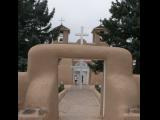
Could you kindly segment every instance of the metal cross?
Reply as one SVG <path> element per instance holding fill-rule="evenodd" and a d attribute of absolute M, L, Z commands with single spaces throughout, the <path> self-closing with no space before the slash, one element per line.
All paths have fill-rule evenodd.
<path fill-rule="evenodd" d="M 63 21 L 65 21 L 61 18 L 62 19 L 58 21 L 61 21 L 61 26 Z"/>
<path fill-rule="evenodd" d="M 81 29 L 81 33 L 76 34 L 76 36 L 80 36 L 81 44 L 82 46 L 83 42 L 83 36 L 88 36 L 88 34 L 84 34 L 84 27 L 82 25 Z"/>

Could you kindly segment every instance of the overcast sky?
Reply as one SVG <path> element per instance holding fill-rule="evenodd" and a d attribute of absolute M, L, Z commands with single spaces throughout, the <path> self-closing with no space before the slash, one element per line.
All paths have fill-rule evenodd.
<path fill-rule="evenodd" d="M 55 27 L 61 24 L 60 20 L 62 16 L 62 18 L 66 21 L 63 22 L 63 26 L 64 25 L 70 29 L 69 41 L 72 42 L 78 41 L 76 40 L 80 38 L 79 37 L 74 35 L 77 33 L 80 33 L 81 26 L 84 26 L 84 32 L 88 34 L 89 34 L 89 36 L 84 38 L 88 41 L 86 42 L 92 42 L 92 36 L 91 32 L 93 29 L 95 27 L 99 25 L 100 25 L 99 19 L 108 18 L 111 16 L 109 12 L 109 10 L 111 6 L 111 2 L 115 0 L 48 0 L 48 4 L 49 10 L 55 8 L 55 13 L 53 19 L 51 20 L 52 26 L 53 27 Z"/>

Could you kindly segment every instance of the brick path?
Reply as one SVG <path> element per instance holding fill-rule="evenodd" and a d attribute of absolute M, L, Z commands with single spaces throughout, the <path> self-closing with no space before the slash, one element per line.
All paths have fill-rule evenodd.
<path fill-rule="evenodd" d="M 73 86 L 66 94 L 59 104 L 59 110 L 60 120 L 101 120 L 100 117 L 100 105 L 97 98 L 96 97 L 94 92 L 87 86 Z"/>

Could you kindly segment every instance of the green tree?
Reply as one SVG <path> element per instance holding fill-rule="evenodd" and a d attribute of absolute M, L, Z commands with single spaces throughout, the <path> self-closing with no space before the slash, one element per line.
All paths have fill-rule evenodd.
<path fill-rule="evenodd" d="M 117 47 L 121 47 L 127 49 L 132 53 L 134 61 L 135 60 L 136 60 L 136 64 L 135 68 L 133 72 L 136 73 L 140 73 L 140 0 L 123 0 L 119 1 L 117 0 L 114 2 L 112 2 L 112 5 L 110 11 L 111 15 L 112 16 L 108 19 L 105 18 L 102 22 L 105 28 L 108 29 L 108 33 L 107 34 L 102 32 L 100 34 L 105 42 L 107 42 L 110 46 Z M 94 71 L 98 70 L 99 71 L 101 70 L 102 72 L 102 67 L 94 67 Z M 96 65 L 97 66 L 103 64 L 100 62 L 96 63 L 94 62 Z"/>
<path fill-rule="evenodd" d="M 47 4 L 47 0 L 18 0 L 18 70 L 23 71 L 27 70 L 26 69 L 27 63 L 27 57 L 28 51 L 33 45 L 44 43 L 47 39 L 50 43 L 53 38 L 54 40 L 57 35 L 58 35 L 57 31 L 52 31 L 51 29 L 51 25 L 50 21 L 54 15 L 55 9 L 54 9 L 49 13 L 48 7 Z"/>
<path fill-rule="evenodd" d="M 103 68 L 104 63 L 103 65 L 104 61 L 102 60 L 92 60 L 92 63 L 88 63 L 88 65 L 95 74 L 98 74 L 98 72 L 102 72 L 104 67 Z"/>

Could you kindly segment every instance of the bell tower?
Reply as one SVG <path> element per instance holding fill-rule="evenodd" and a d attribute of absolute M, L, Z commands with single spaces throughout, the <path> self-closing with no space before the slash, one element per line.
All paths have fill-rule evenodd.
<path fill-rule="evenodd" d="M 92 32 L 93 36 L 93 42 L 94 44 L 98 44 L 102 42 L 102 38 L 99 34 L 102 32 L 107 32 L 107 31 L 104 26 L 100 25 L 98 26 L 95 28 L 94 28 Z"/>
<path fill-rule="evenodd" d="M 59 34 L 56 41 L 53 42 L 55 43 L 59 43 L 68 44 L 68 38 L 70 33 L 70 29 L 61 24 L 61 25 L 54 28 L 55 29 L 59 31 Z"/>
<path fill-rule="evenodd" d="M 93 38 L 93 44 L 97 45 L 101 45 L 105 44 L 109 45 L 101 40 L 103 40 L 102 36 L 98 35 L 101 33 L 103 33 L 107 34 L 108 32 L 108 30 L 102 25 L 102 21 L 100 18 L 100 25 L 96 27 L 92 30 Z"/>

